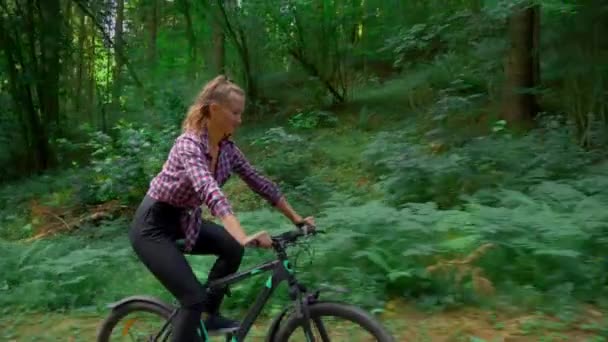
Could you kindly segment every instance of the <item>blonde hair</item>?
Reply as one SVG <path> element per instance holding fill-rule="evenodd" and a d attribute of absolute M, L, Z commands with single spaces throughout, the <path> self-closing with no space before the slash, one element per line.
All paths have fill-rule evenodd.
<path fill-rule="evenodd" d="M 182 124 L 182 128 L 184 132 L 189 131 L 200 134 L 205 126 L 207 120 L 209 116 L 209 107 L 212 102 L 221 102 L 225 103 L 233 92 L 238 94 L 244 96 L 244 91 L 237 85 L 230 80 L 224 75 L 220 75 L 206 83 L 196 98 L 194 102 L 189 108 L 186 116 Z"/>

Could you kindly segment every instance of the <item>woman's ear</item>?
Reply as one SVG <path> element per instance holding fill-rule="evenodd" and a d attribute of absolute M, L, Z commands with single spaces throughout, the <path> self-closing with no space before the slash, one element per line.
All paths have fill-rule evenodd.
<path fill-rule="evenodd" d="M 212 102 L 213 103 L 209 104 L 209 116 L 214 116 L 214 113 L 218 112 L 221 109 L 218 103 Z"/>

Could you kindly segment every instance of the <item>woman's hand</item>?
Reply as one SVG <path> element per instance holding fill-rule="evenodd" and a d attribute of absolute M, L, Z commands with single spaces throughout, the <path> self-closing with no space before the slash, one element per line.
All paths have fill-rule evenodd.
<path fill-rule="evenodd" d="M 303 229 L 306 234 L 307 234 L 316 229 L 314 217 L 311 216 L 304 218 L 297 216 L 295 220 L 294 219 L 294 223 L 299 229 Z"/>
<path fill-rule="evenodd" d="M 247 235 L 241 226 L 239 221 L 234 215 L 230 214 L 223 217 L 222 219 L 224 226 L 233 237 L 236 240 L 243 246 L 256 246 L 264 248 L 272 248 L 272 241 L 270 235 L 265 231 L 261 231 L 252 235 Z"/>
<path fill-rule="evenodd" d="M 300 225 L 301 224 L 303 224 L 314 227 L 315 226 L 315 222 L 314 217 L 310 216 L 299 220 Z"/>
<path fill-rule="evenodd" d="M 271 248 L 272 246 L 272 241 L 270 235 L 265 231 L 261 231 L 259 232 L 249 236 L 245 239 L 244 245 L 247 246 L 254 246 L 264 248 Z"/>

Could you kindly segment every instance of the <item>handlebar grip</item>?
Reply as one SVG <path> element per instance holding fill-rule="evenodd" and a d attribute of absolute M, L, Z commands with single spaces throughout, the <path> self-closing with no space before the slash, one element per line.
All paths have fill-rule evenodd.
<path fill-rule="evenodd" d="M 312 225 L 310 225 L 305 222 L 302 222 L 295 225 L 306 235 L 308 235 L 311 231 L 315 231 L 316 229 L 316 227 Z"/>

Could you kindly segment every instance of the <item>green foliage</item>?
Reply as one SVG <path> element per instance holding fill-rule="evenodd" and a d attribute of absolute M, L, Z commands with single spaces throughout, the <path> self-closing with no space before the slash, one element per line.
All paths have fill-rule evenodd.
<path fill-rule="evenodd" d="M 251 142 L 252 146 L 257 148 L 263 158 L 257 158 L 253 159 L 269 177 L 277 181 L 283 191 L 295 202 L 299 202 L 298 207 L 302 210 L 310 211 L 321 206 L 324 197 L 330 190 L 327 185 L 317 174 L 312 174 L 315 167 L 315 145 L 306 142 L 308 138 L 294 133 L 290 133 L 282 127 L 275 127 L 269 129 Z"/>
<path fill-rule="evenodd" d="M 566 128 L 551 120 L 545 127 L 520 137 L 516 137 L 503 130 L 498 125 L 495 134 L 475 138 L 451 148 L 447 145 L 436 145 L 431 141 L 427 146 L 411 143 L 404 135 L 379 135 L 376 141 L 370 145 L 365 155 L 370 169 L 375 171 L 387 191 L 388 200 L 396 206 L 410 202 L 436 202 L 442 207 L 449 207 L 462 203 L 461 195 L 473 193 L 481 189 L 505 186 L 524 191 L 530 186 L 546 180 L 558 180 L 575 176 L 577 171 L 590 164 L 598 158 L 597 151 L 587 151 L 572 143 L 571 137 Z M 449 153 L 443 153 L 442 149 L 449 149 Z M 394 146 L 389 151 L 385 146 Z"/>
<path fill-rule="evenodd" d="M 265 156 L 263 169 L 270 175 L 280 178 L 282 183 L 292 186 L 296 186 L 304 178 L 310 174 L 311 166 L 308 162 L 311 160 L 310 151 L 300 147 L 304 145 L 305 139 L 297 134 L 288 133 L 284 128 L 281 127 L 269 128 L 262 136 L 252 141 L 252 146 L 259 146 L 261 150 L 261 154 Z"/>
<path fill-rule="evenodd" d="M 461 210 L 439 210 L 434 203 L 407 204 L 397 209 L 376 200 L 358 205 L 351 196 L 333 195 L 318 216 L 318 225 L 329 232 L 311 241 L 314 253 L 308 257 L 305 249 L 294 249 L 291 254 L 299 276 L 308 283 L 350 288 L 351 292 L 337 295 L 368 307 L 382 307 L 382 302 L 393 296 L 403 296 L 418 299 L 421 305 L 450 307 L 464 303 L 471 303 L 484 299 L 473 284 L 473 278 L 465 276 L 459 283 L 452 275 L 430 273 L 428 267 L 442 260 L 461 259 L 488 242 L 494 246 L 478 257 L 473 266 L 482 268 L 483 276 L 495 289 L 529 287 L 538 290 L 539 302 L 528 301 L 527 305 L 550 303 L 561 296 L 591 301 L 605 291 L 606 239 L 602 238 L 608 223 L 608 216 L 603 208 L 608 204 L 608 197 L 596 189 L 595 184 L 608 184 L 608 174 L 604 168 L 596 174 L 569 181 L 547 181 L 529 188 L 529 194 L 501 188 L 483 196 L 494 196 L 491 206 L 471 197 Z M 84 240 L 82 235 L 38 242 L 26 247 L 11 243 L 2 243 L 6 254 L 3 265 L 3 304 L 54 307 L 89 305 L 144 290 L 165 296 L 165 291 L 138 264 L 126 245 L 125 220 L 107 226 Z M 241 215 L 245 227 L 265 227 L 274 233 L 291 227 L 276 214 L 264 209 Z M 234 288 L 228 307 L 237 308 L 249 303 L 260 288 L 262 280 L 251 280 Z M 205 277 L 213 258 L 195 256 L 189 257 L 199 276 Z M 248 250 L 244 268 L 268 259 L 269 255 L 263 251 Z M 127 273 L 130 280 L 138 273 L 139 285 L 123 285 Z"/>
<path fill-rule="evenodd" d="M 290 126 L 296 129 L 312 129 L 324 127 L 334 127 L 338 124 L 338 120 L 336 116 L 332 113 L 326 111 L 318 110 L 312 110 L 310 111 L 301 111 L 297 113 L 289 119 Z"/>
<path fill-rule="evenodd" d="M 121 221 L 101 228 L 102 232 L 111 232 L 113 236 L 106 236 L 107 241 L 99 242 L 91 241 L 78 236 L 72 237 L 61 237 L 57 239 L 39 240 L 30 244 L 10 243 L 0 240 L 5 255 L 0 262 L 4 272 L 0 278 L 0 285 L 3 295 L 0 301 L 2 305 L 15 305 L 35 309 L 52 309 L 93 305 L 99 303 L 97 298 L 112 290 L 105 286 L 114 282 L 119 286 L 119 278 L 128 279 L 132 283 L 132 272 L 139 268 L 132 261 L 124 262 L 132 258 L 125 244 L 124 229 L 126 222 Z"/>
<path fill-rule="evenodd" d="M 115 134 L 114 138 L 101 132 L 93 132 L 88 147 L 92 149 L 91 173 L 85 176 L 81 181 L 83 185 L 81 193 L 83 202 L 92 203 L 104 202 L 117 199 L 124 202 L 131 203 L 140 200 L 147 189 L 151 178 L 161 169 L 172 142 L 171 136 L 175 136 L 176 132 L 171 128 L 158 131 L 150 129 L 146 124 L 138 127 L 131 123 L 120 122 L 114 127 Z"/>

